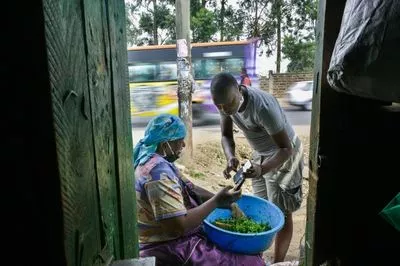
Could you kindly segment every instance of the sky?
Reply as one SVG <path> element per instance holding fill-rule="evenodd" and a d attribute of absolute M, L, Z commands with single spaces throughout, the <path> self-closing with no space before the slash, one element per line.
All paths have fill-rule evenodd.
<path fill-rule="evenodd" d="M 257 59 L 257 74 L 261 75 L 262 76 L 268 76 L 268 73 L 271 69 L 274 73 L 276 69 L 276 63 L 275 65 L 276 59 L 276 53 L 273 53 L 270 57 L 266 57 L 265 55 L 258 56 Z M 282 73 L 286 72 L 288 63 L 290 61 L 286 59 L 282 59 L 281 66 L 281 73 Z"/>

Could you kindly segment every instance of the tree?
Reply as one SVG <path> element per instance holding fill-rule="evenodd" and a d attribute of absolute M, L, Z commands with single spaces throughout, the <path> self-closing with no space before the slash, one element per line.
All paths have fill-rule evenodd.
<path fill-rule="evenodd" d="M 141 30 L 136 26 L 138 23 L 137 19 L 138 15 L 137 12 L 140 6 L 140 1 L 132 2 L 127 0 L 125 4 L 126 8 L 125 7 L 126 15 L 126 25 L 127 45 L 131 46 L 137 43 L 139 35 L 141 34 Z"/>
<path fill-rule="evenodd" d="M 256 37 L 261 38 L 262 43 L 268 44 L 272 44 L 270 37 L 274 32 L 266 32 L 266 30 L 274 30 L 275 26 L 272 20 L 268 18 L 270 14 L 267 12 L 270 7 L 270 0 L 243 0 L 240 4 L 241 8 L 246 15 L 247 21 L 247 25 L 246 25 L 248 32 L 248 37 Z"/>
<path fill-rule="evenodd" d="M 149 0 L 144 2 L 145 7 L 142 4 L 142 8 L 146 8 L 146 12 L 142 12 L 140 16 L 139 25 L 140 29 L 144 32 L 149 35 L 141 38 L 138 44 L 142 45 L 144 44 L 153 45 L 164 44 L 171 41 L 175 39 L 175 17 L 173 13 L 174 9 L 171 5 L 171 1 L 163 0 Z"/>
<path fill-rule="evenodd" d="M 271 55 L 273 51 L 276 51 L 276 73 L 280 72 L 282 45 L 282 39 L 288 36 L 292 36 L 299 40 L 309 41 L 314 40 L 315 32 L 314 28 L 317 15 L 317 0 L 242 0 L 241 5 L 243 9 L 247 10 L 248 18 L 249 22 L 248 27 L 250 31 L 249 37 L 259 37 L 262 44 L 266 47 L 265 52 L 267 56 Z"/>
<path fill-rule="evenodd" d="M 298 40 L 292 36 L 286 36 L 283 41 L 283 47 L 282 51 L 284 55 L 284 58 L 290 59 L 287 69 L 288 72 L 309 72 L 313 70 L 314 63 L 315 45 L 315 41 L 310 41 Z"/>
<path fill-rule="evenodd" d="M 246 18 L 245 13 L 240 10 L 236 9 L 236 11 L 232 6 L 228 6 L 225 12 L 224 40 L 227 41 L 239 40 L 242 38 L 243 34 L 243 29 L 245 25 L 245 20 Z"/>
<path fill-rule="evenodd" d="M 221 4 L 219 18 L 219 23 L 220 39 L 221 43 L 224 39 L 225 27 L 225 21 L 224 23 L 225 15 L 225 9 L 227 2 L 227 0 L 221 0 L 220 2 Z"/>
<path fill-rule="evenodd" d="M 246 14 L 240 9 L 235 9 L 232 5 L 228 4 L 228 0 L 208 0 L 207 3 L 211 10 L 215 10 L 215 16 L 217 20 L 216 21 L 218 27 L 217 32 L 219 32 L 219 37 L 220 35 L 219 41 L 238 40 L 243 37 L 243 27 L 244 29 Z"/>
<path fill-rule="evenodd" d="M 286 36 L 284 37 L 282 50 L 284 57 L 290 60 L 288 67 L 288 72 L 312 71 L 314 66 L 315 42 L 315 25 L 317 17 L 317 0 L 291 0 L 294 2 L 296 9 L 296 14 L 288 17 L 291 21 L 288 20 L 286 31 Z"/>
<path fill-rule="evenodd" d="M 215 21 L 215 17 L 214 13 L 204 8 L 200 8 L 198 12 L 191 18 L 191 27 L 193 32 L 192 41 L 195 42 L 209 42 L 217 31 L 217 24 Z"/>

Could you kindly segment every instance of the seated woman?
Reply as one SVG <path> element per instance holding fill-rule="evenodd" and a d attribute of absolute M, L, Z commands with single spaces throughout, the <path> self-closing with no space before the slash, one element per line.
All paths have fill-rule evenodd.
<path fill-rule="evenodd" d="M 137 198 L 138 219 L 140 250 L 140 257 L 155 256 L 157 265 L 249 265 L 253 266 L 260 265 L 265 265 L 261 255 L 248 255 L 236 254 L 220 250 L 212 242 L 208 241 L 201 229 L 202 221 L 216 208 L 229 208 L 231 204 L 240 198 L 241 191 L 233 191 L 231 186 L 223 188 L 216 195 L 195 185 L 183 178 L 173 163 L 180 155 L 185 146 L 184 139 L 186 132 L 184 124 L 179 117 L 164 114 L 156 117 L 147 124 L 144 138 L 139 141 L 134 150 L 135 183 Z"/>

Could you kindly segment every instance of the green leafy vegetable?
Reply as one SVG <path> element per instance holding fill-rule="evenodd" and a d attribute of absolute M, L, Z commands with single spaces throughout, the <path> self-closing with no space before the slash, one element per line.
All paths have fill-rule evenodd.
<path fill-rule="evenodd" d="M 223 219 L 217 219 L 212 223 L 216 226 L 230 231 L 242 233 L 257 233 L 267 231 L 271 229 L 271 227 L 266 223 L 258 223 L 253 220 L 249 218 L 241 217 L 243 218 L 235 218 L 229 217 L 231 218 Z"/>

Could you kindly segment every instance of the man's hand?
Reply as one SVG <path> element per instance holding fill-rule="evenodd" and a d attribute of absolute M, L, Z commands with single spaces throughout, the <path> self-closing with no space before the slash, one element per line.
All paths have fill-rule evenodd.
<path fill-rule="evenodd" d="M 230 172 L 232 171 L 232 170 L 236 172 L 239 165 L 239 161 L 236 157 L 232 157 L 227 161 L 227 165 L 224 171 L 223 172 L 225 178 L 227 179 L 231 178 Z"/>
<path fill-rule="evenodd" d="M 253 163 L 251 167 L 244 173 L 243 172 L 243 177 L 246 178 L 258 178 L 262 176 L 262 169 L 261 165 Z"/>

